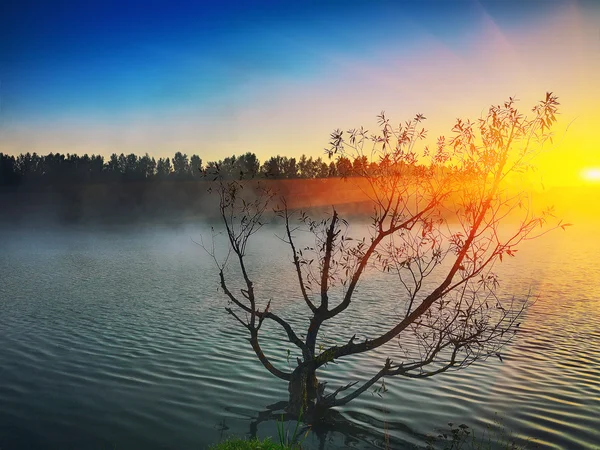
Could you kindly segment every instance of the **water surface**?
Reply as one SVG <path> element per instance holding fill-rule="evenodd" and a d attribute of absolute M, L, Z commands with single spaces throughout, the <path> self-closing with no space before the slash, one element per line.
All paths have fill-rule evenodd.
<path fill-rule="evenodd" d="M 268 374 L 254 356 L 242 332 L 224 312 L 225 299 L 219 288 L 214 263 L 192 240 L 209 234 L 209 226 L 193 224 L 177 228 L 164 226 L 4 230 L 0 242 L 0 448 L 125 448 L 129 449 L 202 448 L 228 435 L 276 436 L 275 421 L 255 422 L 265 406 L 286 398 L 286 384 Z M 422 442 L 422 436 L 449 422 L 468 424 L 480 430 L 499 416 L 517 436 L 533 438 L 543 449 L 585 449 L 600 445 L 600 268 L 597 262 L 600 246 L 595 227 L 583 225 L 524 245 L 517 257 L 497 267 L 505 292 L 523 296 L 531 289 L 539 298 L 526 314 L 519 337 L 504 353 L 503 362 L 492 358 L 462 371 L 423 380 L 392 379 L 383 398 L 368 392 L 340 411 L 345 421 L 321 441 L 320 448 L 383 448 L 387 436 L 398 446 Z M 273 299 L 273 307 L 297 325 L 305 323 L 294 314 L 302 311 L 289 254 L 270 229 L 260 233 L 249 255 L 257 290 L 264 299 Z M 396 313 L 391 284 L 373 278 L 358 290 L 363 301 L 338 324 L 324 328 L 326 343 L 352 334 L 351 326 L 367 319 L 372 324 L 359 330 L 373 333 Z M 333 386 L 368 377 L 378 370 L 386 356 L 381 352 L 341 361 L 322 375 Z M 285 349 L 275 338 L 279 330 L 266 328 L 263 346 L 279 366 L 287 366 Z M 319 438 L 313 432 L 306 441 L 307 448 L 319 448 Z M 394 358 L 395 344 L 386 348 Z"/>

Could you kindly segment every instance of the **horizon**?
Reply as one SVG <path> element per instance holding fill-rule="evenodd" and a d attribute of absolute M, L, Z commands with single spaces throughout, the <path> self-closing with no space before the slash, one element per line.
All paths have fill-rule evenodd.
<path fill-rule="evenodd" d="M 0 308 L 0 448 L 62 450 L 66 448 L 189 449 L 272 448 L 291 449 L 454 448 L 595 448 L 600 442 L 600 394 L 600 316 L 600 141 L 600 0 L 174 0 L 0 0 Z"/>
<path fill-rule="evenodd" d="M 568 0 L 548 2 L 463 1 L 450 5 L 442 2 L 354 3 L 341 5 L 337 2 L 292 4 L 232 2 L 221 5 L 129 1 L 122 4 L 107 2 L 92 6 L 74 2 L 15 2 L 1 6 L 5 39 L 0 46 L 0 152 L 11 155 L 26 153 L 100 154 L 106 158 L 113 153 L 170 157 L 176 152 L 199 155 L 205 162 L 253 151 L 262 161 L 273 155 L 321 157 L 332 130 L 359 127 L 374 128 L 376 115 L 383 109 L 394 122 L 408 120 L 417 113 L 425 114 L 429 143 L 442 134 L 448 135 L 456 117 L 476 119 L 489 106 L 515 95 L 525 113 L 549 90 L 557 94 L 561 103 L 553 148 L 538 157 L 539 176 L 547 187 L 597 185 L 600 159 L 593 127 L 600 117 L 596 107 L 600 94 L 595 75 L 600 67 L 599 9 L 593 2 Z"/>

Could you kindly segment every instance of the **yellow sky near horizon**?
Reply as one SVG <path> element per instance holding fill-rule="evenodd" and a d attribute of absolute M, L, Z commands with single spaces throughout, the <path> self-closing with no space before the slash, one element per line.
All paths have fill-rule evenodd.
<path fill-rule="evenodd" d="M 277 154 L 294 157 L 304 154 L 315 157 L 322 156 L 332 130 L 358 127 L 375 128 L 377 114 L 383 109 L 394 122 L 408 120 L 418 113 L 426 115 L 430 144 L 441 134 L 448 135 L 456 117 L 476 119 L 493 103 L 501 103 L 510 96 L 516 96 L 523 111 L 527 111 L 550 90 L 558 95 L 561 104 L 559 120 L 555 127 L 555 145 L 547 147 L 537 160 L 540 182 L 547 186 L 576 186 L 596 183 L 581 176 L 583 171 L 600 167 L 600 145 L 597 128 L 600 123 L 600 84 L 596 79 L 600 70 L 600 13 L 581 10 L 574 2 L 558 13 L 511 29 L 502 29 L 483 11 L 484 18 L 463 46 L 451 45 L 430 34 L 415 43 L 389 42 L 366 59 L 354 59 L 347 55 L 326 55 L 331 64 L 320 75 L 301 79 L 277 78 L 254 80 L 240 94 L 244 101 L 224 101 L 209 109 L 188 105 L 160 112 L 139 113 L 106 122 L 95 121 L 76 116 L 26 125 L 12 124 L 4 128 L 0 141 L 0 151 L 13 154 L 24 152 L 98 153 L 108 157 L 113 152 L 143 154 L 147 152 L 156 157 L 171 156 L 176 151 L 200 155 L 205 162 L 248 151 L 256 153 L 261 160 Z"/>

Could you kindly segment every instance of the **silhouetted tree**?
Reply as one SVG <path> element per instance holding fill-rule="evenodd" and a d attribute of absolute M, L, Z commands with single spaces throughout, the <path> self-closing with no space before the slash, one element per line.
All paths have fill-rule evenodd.
<path fill-rule="evenodd" d="M 9 186 L 15 186 L 20 183 L 20 178 L 16 169 L 16 161 L 14 156 L 6 155 L 0 152 L 0 185 Z"/>
<path fill-rule="evenodd" d="M 327 178 L 329 175 L 329 167 L 320 157 L 315 161 L 316 169 L 316 176 L 319 178 Z"/>
<path fill-rule="evenodd" d="M 172 172 L 172 170 L 171 163 L 169 158 L 159 158 L 158 163 L 157 161 L 156 174 L 158 178 L 164 179 L 168 177 Z"/>
<path fill-rule="evenodd" d="M 367 174 L 367 171 L 369 167 L 369 162 L 366 156 L 364 155 L 360 155 L 354 159 L 352 166 L 352 173 L 357 176 L 362 176 Z"/>
<path fill-rule="evenodd" d="M 92 155 L 89 162 L 90 178 L 92 181 L 97 182 L 101 181 L 103 177 L 104 167 L 104 158 L 99 155 Z"/>
<path fill-rule="evenodd" d="M 336 164 L 336 171 L 339 177 L 347 177 L 351 175 L 352 173 L 352 163 L 349 158 L 345 156 L 342 156 L 337 159 Z"/>
<path fill-rule="evenodd" d="M 202 159 L 197 155 L 192 155 L 190 159 L 190 166 L 191 174 L 193 178 L 199 178 L 202 174 L 203 167 L 202 164 Z"/>
<path fill-rule="evenodd" d="M 172 161 L 173 165 L 173 173 L 176 178 L 181 179 L 185 179 L 191 177 L 190 167 L 187 155 L 180 152 L 176 152 L 174 156 Z"/>
<path fill-rule="evenodd" d="M 343 175 L 352 169 L 350 158 L 366 163 L 362 156 L 374 154 L 380 161 L 375 170 L 353 179 L 372 201 L 372 222 L 365 236 L 350 236 L 347 222 L 334 209 L 330 217 L 315 220 L 303 212 L 298 216 L 288 209 L 283 198 L 278 214 L 283 220 L 283 235 L 288 243 L 308 325 L 302 334 L 295 329 L 302 320 L 286 320 L 275 303 L 262 297 L 260 288 L 253 282 L 255 274 L 246 257 L 251 238 L 263 225 L 274 194 L 260 185 L 255 191 L 259 195 L 249 196 L 243 182 L 217 179 L 221 215 L 235 264 L 239 266 L 241 290 L 234 291 L 226 277 L 232 274 L 214 257 L 219 269 L 220 285 L 229 302 L 226 311 L 248 333 L 250 345 L 267 371 L 288 383 L 290 412 L 315 419 L 323 410 L 348 403 L 386 377 L 424 378 L 467 367 L 470 363 L 495 355 L 513 338 L 528 302 L 498 295 L 498 279 L 491 270 L 494 262 L 515 254 L 518 243 L 536 236 L 536 231 L 547 222 L 547 216 L 519 209 L 525 202 L 526 193 L 507 193 L 504 182 L 509 174 L 527 169 L 537 149 L 549 136 L 548 129 L 555 121 L 558 99 L 550 93 L 533 110 L 533 117 L 526 117 L 517 110 L 512 99 L 502 105 L 492 106 L 478 122 L 457 120 L 449 139 L 440 138 L 436 148 L 418 151 L 416 144 L 425 137 L 422 114 L 396 128 L 383 113 L 379 117 L 380 133 L 368 136 L 363 129 L 332 133 L 329 154 L 337 159 Z M 375 315 L 332 345 L 319 338 L 320 328 L 360 301 L 374 301 L 357 289 L 369 267 L 395 278 L 397 290 L 386 291 L 394 297 L 396 314 Z M 326 370 L 329 363 L 366 352 L 385 352 L 384 345 L 398 338 L 405 357 L 400 362 L 384 357 L 369 380 L 359 385 L 357 380 L 330 390 L 317 380 L 317 371 Z M 280 327 L 299 356 L 290 369 L 276 367 L 263 351 L 259 335 L 265 321 Z M 306 246 L 298 244 L 300 230 L 313 236 L 315 243 Z M 520 221 L 512 223 L 504 218 L 521 211 Z M 283 165 L 272 158 L 266 170 Z M 368 338 L 358 338 L 366 325 L 370 329 Z"/>
<path fill-rule="evenodd" d="M 143 180 L 151 179 L 155 176 L 156 170 L 156 162 L 154 158 L 150 158 L 147 152 L 144 156 L 138 159 L 138 168 L 137 172 L 139 173 L 139 178 Z"/>
<path fill-rule="evenodd" d="M 239 178 L 240 174 L 238 162 L 238 158 L 234 155 L 225 158 L 219 162 L 220 170 L 227 175 L 228 178 Z"/>
<path fill-rule="evenodd" d="M 125 175 L 127 167 L 127 159 L 126 157 L 122 152 L 118 157 L 117 169 L 120 174 Z"/>
<path fill-rule="evenodd" d="M 301 178 L 323 178 L 328 177 L 329 173 L 329 169 L 327 164 L 323 162 L 320 157 L 315 160 L 311 157 L 307 158 L 306 155 L 302 155 L 297 165 L 298 167 L 298 176 Z"/>
<path fill-rule="evenodd" d="M 267 178 L 297 178 L 299 174 L 299 169 L 295 158 L 290 158 L 278 155 L 276 157 L 272 157 L 264 163 L 261 169 L 261 174 Z"/>
<path fill-rule="evenodd" d="M 313 162 L 312 157 L 308 158 L 303 154 L 300 158 L 298 162 L 298 170 L 300 178 L 314 178 L 316 174 L 315 173 L 315 168 Z"/>
<path fill-rule="evenodd" d="M 122 170 L 124 177 L 125 181 L 137 181 L 141 179 L 142 175 L 139 169 L 140 169 L 138 161 L 138 157 L 133 153 L 126 156 L 124 160 L 124 164 Z"/>
<path fill-rule="evenodd" d="M 255 153 L 248 152 L 239 157 L 237 161 L 237 168 L 241 176 L 249 178 L 254 178 L 258 175 L 260 167 L 260 163 Z"/>
<path fill-rule="evenodd" d="M 290 158 L 284 157 L 282 163 L 282 172 L 283 178 L 292 179 L 298 177 L 298 167 L 296 163 L 296 158 Z"/>
<path fill-rule="evenodd" d="M 116 153 L 112 153 L 110 157 L 106 167 L 106 170 L 109 174 L 109 179 L 111 180 L 115 180 L 120 178 L 121 177 L 117 174 L 120 174 L 118 157 Z"/>
<path fill-rule="evenodd" d="M 334 161 L 331 161 L 328 168 L 328 177 L 336 177 L 339 175 L 337 169 L 337 167 Z"/>
<path fill-rule="evenodd" d="M 264 177 L 269 178 L 283 178 L 283 157 L 276 155 L 278 156 L 272 157 L 264 162 L 261 168 L 261 173 Z"/>

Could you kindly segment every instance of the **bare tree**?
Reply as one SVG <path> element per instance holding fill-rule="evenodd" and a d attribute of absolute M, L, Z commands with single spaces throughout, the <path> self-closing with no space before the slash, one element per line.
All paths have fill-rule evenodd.
<path fill-rule="evenodd" d="M 360 160 L 349 182 L 357 185 L 372 205 L 368 236 L 350 237 L 347 223 L 334 208 L 331 215 L 320 220 L 288 210 L 284 198 L 275 212 L 283 220 L 284 240 L 288 243 L 299 290 L 309 323 L 306 331 L 300 335 L 270 302 L 265 301 L 255 289 L 251 268 L 247 266 L 246 247 L 263 223 L 275 194 L 261 185 L 250 197 L 243 194 L 245 183 L 216 177 L 222 218 L 230 247 L 229 254 L 239 268 L 243 290 L 232 292 L 224 271 L 226 262 L 218 262 L 221 288 L 230 301 L 226 311 L 249 333 L 251 346 L 262 364 L 272 375 L 289 383 L 289 412 L 313 417 L 326 409 L 348 403 L 384 378 L 394 376 L 422 378 L 465 367 L 478 360 L 499 354 L 500 349 L 513 338 L 529 301 L 498 295 L 498 280 L 492 269 L 496 261 L 515 254 L 518 244 L 562 225 L 547 225 L 548 214 L 534 215 L 528 206 L 526 192 L 510 192 L 506 186 L 507 176 L 530 169 L 532 159 L 550 135 L 549 131 L 557 113 L 558 99 L 549 92 L 528 117 L 518 111 L 512 98 L 503 104 L 490 107 L 486 115 L 476 122 L 457 120 L 450 138 L 438 138 L 436 148 L 417 151 L 417 145 L 426 135 L 423 115 L 394 127 L 383 112 L 379 117 L 379 132 L 371 135 L 363 128 L 331 133 L 329 157 Z M 318 335 L 323 324 L 333 320 L 356 303 L 369 300 L 356 293 L 360 282 L 373 269 L 397 277 L 399 289 L 391 294 L 400 313 L 391 324 L 382 318 L 378 337 L 357 339 L 363 325 L 356 323 L 356 334 L 347 341 L 324 347 Z M 379 348 L 395 339 L 405 351 L 401 362 L 387 358 L 369 380 L 360 385 L 355 380 L 329 391 L 317 379 L 317 371 L 326 369 L 327 363 Z M 301 355 L 291 370 L 275 367 L 261 348 L 260 333 L 264 321 L 273 321 Z M 311 232 L 315 245 L 299 246 L 297 236 L 300 229 Z"/>

